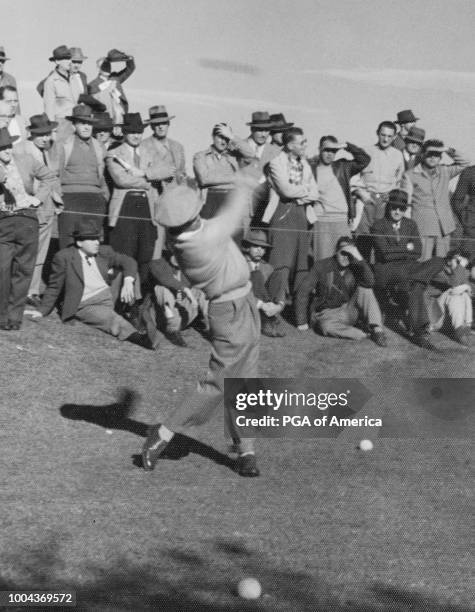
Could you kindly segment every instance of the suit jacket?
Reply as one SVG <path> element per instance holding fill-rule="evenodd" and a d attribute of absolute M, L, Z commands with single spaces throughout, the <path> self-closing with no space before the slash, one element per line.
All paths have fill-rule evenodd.
<path fill-rule="evenodd" d="M 399 242 L 391 219 L 385 218 L 376 221 L 371 229 L 375 251 L 376 262 L 379 263 L 416 261 L 420 258 L 422 251 L 422 245 L 417 224 L 411 219 L 403 217 L 400 224 L 400 232 Z M 411 243 L 414 248 L 408 247 Z"/>
<path fill-rule="evenodd" d="M 233 183 L 236 173 L 239 169 L 238 159 L 251 161 L 254 156 L 253 151 L 246 141 L 234 137 L 228 148 L 218 157 L 217 151 L 211 145 L 207 150 L 196 153 L 193 159 L 193 167 L 198 186 L 203 190 L 209 188 L 228 190 L 233 188 Z"/>
<path fill-rule="evenodd" d="M 69 79 L 62 75 L 55 69 L 48 75 L 44 81 L 44 88 L 43 99 L 45 112 L 51 121 L 62 119 L 71 114 L 73 108 L 76 103 L 71 85 Z"/>
<path fill-rule="evenodd" d="M 116 87 L 120 94 L 120 102 L 124 112 L 127 113 L 129 107 L 127 98 L 121 84 L 130 77 L 135 70 L 135 62 L 133 58 L 126 61 L 126 66 L 121 72 L 114 72 L 110 74 L 107 80 L 112 80 L 116 81 Z M 108 113 L 111 113 L 110 101 L 105 99 L 99 86 L 105 81 L 99 76 L 98 76 L 88 84 L 87 93 L 92 95 L 106 105 Z"/>
<path fill-rule="evenodd" d="M 245 140 L 253 154 L 253 156 L 240 157 L 239 163 L 245 174 L 249 174 L 257 179 L 262 177 L 264 169 L 267 164 L 281 153 L 282 149 L 276 145 L 271 143 L 266 143 L 264 146 L 260 157 L 256 156 L 253 143 L 253 138 L 249 137 Z"/>
<path fill-rule="evenodd" d="M 53 171 L 49 169 L 31 153 L 29 145 L 34 146 L 28 141 L 13 149 L 13 156 L 16 164 L 21 176 L 26 192 L 30 195 L 35 196 L 43 203 L 36 209 L 39 221 L 41 222 L 51 199 L 52 191 L 59 188 L 57 176 Z"/>
<path fill-rule="evenodd" d="M 449 181 L 459 174 L 470 163 L 461 154 L 455 151 L 452 155 L 455 163 L 451 165 L 440 164 L 432 176 L 421 164 L 405 173 L 400 188 L 408 191 L 412 209 L 412 217 L 417 224 L 421 235 L 426 236 L 445 236 L 453 232 L 456 227 L 449 200 Z"/>
<path fill-rule="evenodd" d="M 53 259 L 51 272 L 48 285 L 43 296 L 39 311 L 45 316 L 51 312 L 60 296 L 64 293 L 64 300 L 61 313 L 61 320 L 65 321 L 74 317 L 80 304 L 84 289 L 84 280 L 81 257 L 76 246 L 71 246 L 59 251 Z M 96 260 L 98 268 L 106 283 L 110 284 L 108 272 L 110 268 L 121 268 L 125 276 L 135 277 L 137 273 L 137 263 L 130 257 L 116 252 L 109 246 L 101 245 Z"/>
<path fill-rule="evenodd" d="M 109 224 L 112 228 L 116 225 L 125 196 L 131 190 L 142 190 L 147 193 L 152 220 L 157 223 L 159 215 L 158 191 L 154 186 L 155 181 L 159 181 L 169 175 L 169 166 L 164 164 L 151 147 L 144 147 L 142 142 L 138 148 L 140 160 L 140 169 L 145 172 L 146 177 L 134 177 L 130 171 L 124 168 L 115 158 L 119 158 L 131 166 L 134 166 L 134 158 L 133 151 L 129 145 L 124 143 L 108 151 L 106 158 L 106 165 L 114 185 L 112 197 L 109 206 Z"/>
<path fill-rule="evenodd" d="M 184 147 L 177 141 L 167 138 L 166 141 L 167 148 L 154 136 L 150 136 L 142 141 L 140 146 L 142 151 L 146 151 L 148 155 L 157 157 L 156 163 L 162 163 L 166 167 L 171 162 L 176 169 L 175 176 L 169 177 L 164 177 L 159 186 L 159 191 L 161 192 L 183 182 L 186 176 L 185 157 Z"/>
<path fill-rule="evenodd" d="M 42 205 L 37 209 L 38 217 L 40 223 L 45 220 L 56 212 L 59 212 L 57 207 L 62 204 L 61 191 L 61 187 L 58 175 L 58 152 L 55 143 L 46 153 L 48 165 L 45 165 L 42 153 L 33 143 L 31 140 L 26 140 L 14 149 L 15 159 L 22 175 L 26 191 L 31 195 L 34 195 L 42 201 Z M 45 173 L 45 169 L 49 171 L 49 174 Z"/>
<path fill-rule="evenodd" d="M 88 89 L 87 80 L 87 76 L 84 72 L 80 71 L 78 73 L 80 77 L 82 84 L 83 88 L 83 92 L 78 92 L 81 93 L 87 93 Z M 39 94 L 43 99 L 44 95 L 44 91 L 45 83 L 47 77 L 46 77 L 40 81 L 37 86 L 36 89 Z M 52 71 L 48 76 L 49 76 L 55 71 Z M 76 97 L 76 101 L 77 103 L 77 99 Z"/>

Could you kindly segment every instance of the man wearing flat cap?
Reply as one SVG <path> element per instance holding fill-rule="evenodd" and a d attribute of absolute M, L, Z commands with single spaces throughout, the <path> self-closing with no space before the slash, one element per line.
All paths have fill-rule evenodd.
<path fill-rule="evenodd" d="M 151 155 L 155 154 L 165 168 L 171 168 L 171 173 L 156 184 L 160 195 L 178 184 L 182 184 L 186 180 L 185 154 L 183 145 L 176 141 L 168 137 L 170 122 L 175 116 L 169 115 L 165 106 L 159 105 L 149 108 L 149 118 L 143 122 L 151 127 L 153 134 L 143 140 L 142 147 L 144 151 Z"/>
<path fill-rule="evenodd" d="M 405 141 L 406 137 L 411 129 L 415 127 L 415 125 L 419 118 L 415 116 L 411 109 L 407 109 L 409 110 L 404 110 L 397 113 L 397 118 L 395 122 L 399 127 L 399 131 L 393 141 L 392 144 L 393 147 L 401 151 L 405 150 Z"/>
<path fill-rule="evenodd" d="M 71 113 L 76 102 L 76 98 L 70 80 L 71 52 L 68 46 L 64 45 L 60 45 L 53 50 L 52 55 L 49 60 L 55 64 L 55 68 L 46 78 L 43 83 L 43 97 L 44 109 L 50 120 L 58 122 L 57 137 L 58 140 L 64 140 L 72 133 L 71 124 L 65 119 Z"/>
<path fill-rule="evenodd" d="M 161 414 L 161 423 L 150 427 L 147 439 L 143 447 L 143 465 L 146 470 L 153 470 L 159 457 L 172 440 L 176 431 L 190 436 L 195 428 L 206 428 L 208 421 L 223 407 L 224 378 L 256 377 L 259 356 L 260 322 L 255 298 L 252 293 L 248 266 L 232 236 L 238 229 L 242 214 L 248 200 L 249 179 L 233 191 L 219 215 L 210 220 L 202 220 L 199 215 L 201 203 L 198 193 L 182 185 L 169 191 L 162 197 L 160 222 L 166 227 L 173 252 L 181 269 L 192 285 L 203 290 L 209 301 L 209 320 L 212 349 L 206 378 L 200 385 L 200 391 L 189 394 L 184 403 L 171 414 Z M 254 450 L 254 440 L 242 437 L 239 427 L 231 417 L 235 408 L 226 403 L 225 416 L 230 433 L 239 447 L 237 470 L 242 477 L 254 477 L 259 475 Z"/>
<path fill-rule="evenodd" d="M 417 224 L 422 242 L 422 261 L 429 260 L 434 254 L 439 257 L 445 257 L 449 251 L 451 236 L 456 227 L 454 218 L 449 199 L 449 181 L 460 173 L 470 162 L 457 150 L 445 147 L 443 141 L 431 139 L 424 142 L 421 152 L 422 159 L 420 164 L 405 173 L 401 187 L 409 192 L 409 201 L 412 206 L 412 218 Z M 441 164 L 441 158 L 444 153 L 453 160 L 453 165 Z"/>
<path fill-rule="evenodd" d="M 212 144 L 207 150 L 196 153 L 193 159 L 193 168 L 198 185 L 202 191 L 202 196 L 206 194 L 204 206 L 200 214 L 202 218 L 207 219 L 214 217 L 219 211 L 234 186 L 234 180 L 239 169 L 238 159 L 250 159 L 254 158 L 254 152 L 247 142 L 237 137 L 226 123 L 219 123 L 214 126 L 212 132 Z"/>
<path fill-rule="evenodd" d="M 425 290 L 431 281 L 444 267 L 444 259 L 435 257 L 427 261 L 420 262 L 422 245 L 417 224 L 405 216 L 408 205 L 408 196 L 406 191 L 399 189 L 390 191 L 384 219 L 376 220 L 371 229 L 376 261 L 374 268 L 376 282 L 375 287 L 384 298 L 387 291 L 397 295 L 403 311 L 408 311 L 409 327 L 413 334 L 413 342 L 424 349 L 435 350 L 430 338 L 430 321 L 424 297 Z"/>
<path fill-rule="evenodd" d="M 134 299 L 134 282 L 137 270 L 136 262 L 131 258 L 115 252 L 110 246 L 100 245 L 100 237 L 95 224 L 87 219 L 78 221 L 72 234 L 74 244 L 58 252 L 53 259 L 51 273 L 47 287 L 37 311 L 28 312 L 32 319 L 37 320 L 49 314 L 62 296 L 61 320 L 66 322 L 76 319 L 114 336 L 123 341 L 128 341 L 153 351 L 158 345 L 157 339 L 138 332 L 129 322 L 114 311 L 114 297 L 111 290 L 111 270 L 122 270 L 123 280 L 120 296 L 122 302 L 131 303 Z"/>
<path fill-rule="evenodd" d="M 77 221 L 83 218 L 91 218 L 96 224 L 99 231 L 102 226 L 109 194 L 104 176 L 104 162 L 102 146 L 92 136 L 93 126 L 96 120 L 89 106 L 80 104 L 74 107 L 71 115 L 65 118 L 73 125 L 74 134 L 58 145 L 58 156 L 59 174 L 63 193 L 64 209 L 58 220 L 58 228 L 60 248 L 64 248 L 71 243 L 71 235 Z"/>
<path fill-rule="evenodd" d="M 111 116 L 115 124 L 122 124 L 122 116 L 129 111 L 129 106 L 127 98 L 123 88 L 123 83 L 132 75 L 135 70 L 135 64 L 134 57 L 116 49 L 113 49 L 108 52 L 107 56 L 99 59 L 97 63 L 100 74 L 88 84 L 88 93 L 92 95 L 106 106 L 106 110 Z M 125 67 L 119 71 L 113 71 L 112 64 L 118 62 L 125 62 Z"/>

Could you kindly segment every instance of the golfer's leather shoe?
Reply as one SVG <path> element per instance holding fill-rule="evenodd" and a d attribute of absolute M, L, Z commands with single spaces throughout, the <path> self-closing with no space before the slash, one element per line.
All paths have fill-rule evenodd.
<path fill-rule="evenodd" d="M 160 424 L 149 426 L 147 438 L 143 446 L 142 453 L 142 458 L 143 466 L 146 471 L 151 471 L 155 468 L 156 463 L 169 444 L 167 441 L 160 437 L 159 431 L 160 427 Z"/>
<path fill-rule="evenodd" d="M 257 463 L 255 455 L 250 454 L 248 455 L 240 456 L 237 461 L 237 470 L 239 475 L 243 477 L 257 477 L 261 474 L 257 466 Z"/>

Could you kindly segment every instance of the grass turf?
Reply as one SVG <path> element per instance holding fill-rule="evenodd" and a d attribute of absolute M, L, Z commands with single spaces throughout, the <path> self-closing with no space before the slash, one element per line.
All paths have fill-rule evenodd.
<path fill-rule="evenodd" d="M 191 348 L 179 350 L 164 340 L 156 354 L 116 340 L 82 325 L 63 326 L 54 315 L 38 324 L 26 322 L 21 332 L 3 332 L 0 337 L 1 373 L 2 515 L 0 589 L 76 589 L 79 610 L 184 610 L 189 611 L 303 610 L 327 612 L 405 611 L 464 612 L 473 609 L 470 534 L 473 527 L 473 480 L 471 431 L 462 439 L 378 439 L 371 454 L 356 451 L 356 440 L 365 436 L 360 432 L 345 432 L 337 439 L 259 440 L 261 479 L 242 479 L 214 457 L 193 453 L 179 460 L 160 460 L 154 473 L 146 473 L 136 465 L 147 424 L 175 408 L 206 370 L 209 344 L 192 329 L 185 334 Z M 443 353 L 428 353 L 390 332 L 390 347 L 382 350 L 368 341 L 354 343 L 301 334 L 286 325 L 287 337 L 280 340 L 262 339 L 261 375 L 269 377 L 363 377 L 379 387 L 401 377 L 473 377 L 473 349 L 460 348 L 444 336 L 434 335 Z M 134 417 L 116 428 L 100 418 L 107 406 L 114 408 L 121 387 L 138 394 Z M 263 596 L 255 602 L 246 602 L 236 597 L 235 584 L 245 576 L 255 576 L 263 586 Z M 220 419 L 210 427 L 210 441 L 216 448 L 225 449 Z M 397 400 L 390 398 L 396 412 Z"/>

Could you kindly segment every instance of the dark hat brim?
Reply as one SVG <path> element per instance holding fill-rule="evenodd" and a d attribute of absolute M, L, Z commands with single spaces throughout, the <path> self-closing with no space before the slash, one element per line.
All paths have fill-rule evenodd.
<path fill-rule="evenodd" d="M 67 116 L 64 118 L 72 122 L 76 121 L 80 121 L 84 123 L 88 123 L 92 125 L 96 124 L 98 120 L 93 117 L 89 117 L 71 116 Z"/>
<path fill-rule="evenodd" d="M 256 246 L 266 248 L 272 248 L 272 245 L 269 243 L 264 241 L 249 239 L 244 238 L 243 240 L 242 238 L 242 245 L 245 246 Z"/>
<path fill-rule="evenodd" d="M 272 124 L 273 126 L 272 122 L 250 122 L 246 123 L 247 126 L 265 129 L 271 130 Z"/>
<path fill-rule="evenodd" d="M 400 125 L 401 124 L 402 124 L 414 122 L 419 120 L 419 118 L 417 117 L 412 117 L 414 118 L 409 118 L 405 120 L 397 120 L 393 122 Z"/>
<path fill-rule="evenodd" d="M 31 134 L 40 135 L 51 133 L 52 131 L 58 127 L 58 123 L 54 121 L 52 121 L 49 126 L 36 127 L 28 126 L 26 128 Z"/>
<path fill-rule="evenodd" d="M 59 58 L 52 56 L 49 59 L 49 61 L 53 62 L 54 61 L 59 61 L 64 59 L 68 59 L 70 60 L 72 59 L 71 56 L 67 57 L 61 57 Z"/>
<path fill-rule="evenodd" d="M 151 125 L 164 123 L 168 123 L 170 120 L 175 118 L 177 116 L 167 116 L 169 117 L 159 118 L 153 118 L 145 120 L 144 121 L 144 125 Z"/>
<path fill-rule="evenodd" d="M 275 125 L 270 128 L 271 133 L 280 132 L 284 131 L 294 126 L 294 123 L 285 123 L 285 124 L 277 126 L 275 126 Z"/>

